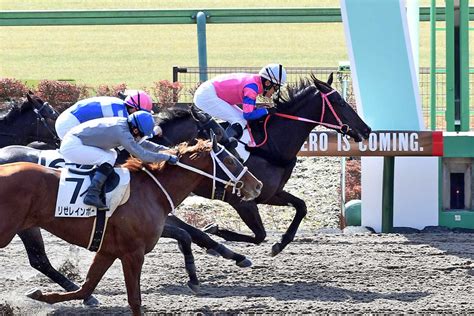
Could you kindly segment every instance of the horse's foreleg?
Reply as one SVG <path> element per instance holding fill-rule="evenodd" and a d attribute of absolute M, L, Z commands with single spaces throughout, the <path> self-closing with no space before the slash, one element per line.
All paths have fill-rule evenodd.
<path fill-rule="evenodd" d="M 45 252 L 44 244 L 40 229 L 36 227 L 33 227 L 17 233 L 21 239 L 27 252 L 30 265 L 48 277 L 67 291 L 74 291 L 79 289 L 79 286 L 74 283 L 55 269 L 52 266 Z M 99 303 L 97 299 L 91 296 L 84 300 L 84 305 L 98 305 Z"/>
<path fill-rule="evenodd" d="M 184 230 L 191 236 L 192 242 L 198 245 L 199 247 L 207 249 L 207 253 L 215 255 L 219 255 L 227 259 L 235 261 L 237 266 L 242 267 L 250 267 L 252 264 L 252 262 L 244 256 L 229 249 L 225 246 L 215 241 L 207 234 L 191 225 L 187 224 L 176 216 L 168 216 L 166 223 L 171 225 L 176 226 Z"/>
<path fill-rule="evenodd" d="M 238 213 L 241 218 L 247 226 L 251 229 L 255 236 L 254 237 L 219 228 L 215 226 L 205 231 L 216 235 L 228 241 L 232 241 L 245 242 L 250 243 L 259 244 L 264 241 L 266 237 L 266 232 L 262 220 L 258 211 L 258 208 L 256 203 L 252 201 L 247 202 L 241 202 L 237 204 L 231 204 Z"/>
<path fill-rule="evenodd" d="M 305 202 L 302 200 L 285 191 L 281 191 L 275 195 L 269 200 L 265 204 L 280 206 L 293 206 L 296 211 L 295 215 L 290 225 L 287 230 L 282 236 L 281 242 L 274 244 L 272 248 L 272 256 L 279 254 L 288 244 L 292 242 L 295 236 L 301 222 L 307 213 L 307 208 Z"/>
<path fill-rule="evenodd" d="M 196 269 L 194 261 L 194 258 L 191 247 L 191 238 L 189 234 L 184 230 L 178 227 L 167 224 L 165 224 L 161 237 L 168 238 L 172 238 L 178 241 L 179 247 L 184 256 L 185 260 L 185 269 L 188 274 L 189 278 L 188 285 L 192 291 L 197 292 L 199 289 L 199 281 L 196 273 Z"/>
<path fill-rule="evenodd" d="M 82 286 L 78 290 L 70 292 L 64 293 L 52 293 L 42 294 L 39 290 L 29 296 L 31 298 L 51 304 L 59 302 L 77 299 L 84 299 L 90 296 L 103 276 L 115 260 L 115 257 L 113 257 L 99 253 L 98 252 L 95 256 L 87 274 L 86 280 Z"/>
<path fill-rule="evenodd" d="M 141 272 L 145 253 L 143 249 L 138 249 L 133 252 L 127 254 L 121 258 L 122 266 L 124 274 L 127 291 L 128 301 L 130 307 L 134 316 L 141 315 L 141 301 L 140 280 Z"/>

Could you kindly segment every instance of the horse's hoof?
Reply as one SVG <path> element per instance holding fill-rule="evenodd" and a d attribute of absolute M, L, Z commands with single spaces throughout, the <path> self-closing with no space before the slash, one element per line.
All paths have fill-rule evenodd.
<path fill-rule="evenodd" d="M 206 225 L 203 229 L 203 231 L 206 233 L 212 234 L 216 234 L 218 230 L 218 225 L 214 223 L 213 223 Z"/>
<path fill-rule="evenodd" d="M 100 303 L 94 296 L 89 296 L 89 297 L 83 300 L 83 304 L 89 307 L 97 307 L 101 304 Z"/>
<path fill-rule="evenodd" d="M 207 248 L 206 253 L 213 256 L 218 257 L 220 256 L 220 253 L 213 249 L 208 249 Z"/>
<path fill-rule="evenodd" d="M 273 257 L 279 254 L 283 249 L 281 248 L 281 244 L 279 243 L 275 243 L 272 247 L 272 249 L 271 253 L 272 257 Z"/>
<path fill-rule="evenodd" d="M 42 295 L 42 293 L 40 289 L 35 288 L 26 292 L 25 295 L 30 298 L 35 300 L 39 300 L 39 299 Z"/>
<path fill-rule="evenodd" d="M 246 258 L 240 261 L 241 262 L 236 262 L 236 265 L 243 268 L 251 267 L 253 265 L 252 261 Z"/>
<path fill-rule="evenodd" d="M 193 283 L 190 281 L 189 282 L 188 280 L 187 285 L 195 294 L 199 293 L 200 287 L 199 281 L 197 284 Z"/>

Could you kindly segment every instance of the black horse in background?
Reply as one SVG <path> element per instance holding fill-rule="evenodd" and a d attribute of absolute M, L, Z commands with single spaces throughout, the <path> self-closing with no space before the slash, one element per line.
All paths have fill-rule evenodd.
<path fill-rule="evenodd" d="M 306 203 L 283 189 L 291 175 L 296 163 L 296 157 L 301 147 L 313 129 L 319 124 L 349 136 L 357 143 L 368 138 L 371 131 L 370 127 L 365 123 L 339 93 L 331 88 L 333 77 L 331 73 L 327 83 L 321 81 L 312 74 L 309 79 L 304 79 L 297 85 L 287 87 L 285 96 L 279 96 L 274 101 L 277 108 L 277 114 L 264 118 L 264 122 L 253 121 L 249 124 L 258 147 L 249 149 L 250 155 L 245 164 L 254 175 L 263 182 L 263 191 L 255 201 L 241 201 L 232 196 L 226 196 L 224 200 L 234 208 L 245 223 L 253 232 L 255 236 L 250 236 L 220 228 L 216 225 L 209 226 L 205 231 L 223 238 L 229 241 L 238 241 L 258 244 L 265 240 L 266 232 L 258 210 L 258 204 L 263 204 L 279 206 L 293 206 L 296 211 L 295 215 L 289 227 L 282 237 L 280 241 L 272 246 L 272 256 L 277 255 L 293 240 L 299 226 L 307 212 Z M 197 126 L 189 127 L 187 131 L 178 124 L 171 121 L 161 125 L 164 136 L 177 138 L 190 133 L 197 133 L 205 127 L 209 127 L 223 130 L 208 116 L 194 111 L 194 115 L 199 121 Z M 211 194 L 198 188 L 194 193 L 203 197 L 210 198 Z M 173 145 L 172 141 L 167 143 L 162 141 L 163 145 Z M 304 118 L 296 121 L 295 117 Z M 223 133 L 215 130 L 218 135 Z"/>
<path fill-rule="evenodd" d="M 1 114 L 0 119 L 0 147 L 4 147 L 10 145 L 26 145 L 38 141 L 45 143 L 51 148 L 57 147 L 59 143 L 59 139 L 56 134 L 54 126 L 55 121 L 59 115 L 57 111 L 49 104 L 29 91 L 26 96 L 26 100 L 20 104 L 14 102 L 10 102 L 10 107 Z"/>

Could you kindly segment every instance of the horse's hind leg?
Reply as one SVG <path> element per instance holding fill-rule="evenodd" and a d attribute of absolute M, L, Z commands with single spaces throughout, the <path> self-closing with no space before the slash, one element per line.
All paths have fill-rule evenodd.
<path fill-rule="evenodd" d="M 202 231 L 198 229 L 193 226 L 186 223 L 177 217 L 175 216 L 168 216 L 166 222 L 168 224 L 176 226 L 186 231 L 192 238 L 192 242 L 203 248 L 207 249 L 207 252 L 214 255 L 219 255 L 225 258 L 230 260 L 234 260 L 239 267 L 249 267 L 253 264 L 248 258 L 229 249 L 226 246 L 215 241 Z"/>
<path fill-rule="evenodd" d="M 250 201 L 248 202 L 242 202 L 238 204 L 230 203 L 238 213 L 241 218 L 247 226 L 251 229 L 255 236 L 250 236 L 224 229 L 221 229 L 216 226 L 211 227 L 205 231 L 209 233 L 214 234 L 226 240 L 231 241 L 245 242 L 250 243 L 259 244 L 264 241 L 266 237 L 266 232 L 262 220 L 258 211 L 258 208 L 255 202 Z"/>
<path fill-rule="evenodd" d="M 288 244 L 292 242 L 295 236 L 301 222 L 307 213 L 307 208 L 305 202 L 302 200 L 285 191 L 281 191 L 272 197 L 266 204 L 272 205 L 283 206 L 293 206 L 296 211 L 295 216 L 292 221 L 286 232 L 283 234 L 280 242 L 276 243 L 272 246 L 272 256 L 279 254 Z"/>
<path fill-rule="evenodd" d="M 47 302 L 47 303 L 51 304 L 59 302 L 77 299 L 84 299 L 90 296 L 103 276 L 115 260 L 115 257 L 113 257 L 102 254 L 100 252 L 96 254 L 87 274 L 86 280 L 83 284 L 78 290 L 64 293 L 58 293 L 56 292 L 43 294 L 38 290 L 32 293 L 29 297 L 39 301 Z"/>
<path fill-rule="evenodd" d="M 59 272 L 53 268 L 45 252 L 44 244 L 40 229 L 36 227 L 33 227 L 17 233 L 21 239 L 26 249 L 29 261 L 31 266 L 45 275 L 65 289 L 67 291 L 74 291 L 79 289 L 79 286 L 74 283 Z M 84 300 L 84 305 L 94 306 L 99 304 L 98 300 L 92 296 L 90 296 Z"/>
<path fill-rule="evenodd" d="M 189 278 L 188 285 L 193 292 L 197 292 L 199 289 L 199 281 L 196 273 L 196 269 L 194 261 L 194 258 L 191 247 L 191 238 L 189 234 L 184 230 L 178 227 L 167 224 L 165 224 L 161 237 L 168 238 L 172 238 L 178 241 L 179 247 L 184 256 L 185 260 L 185 269 L 188 274 Z"/>

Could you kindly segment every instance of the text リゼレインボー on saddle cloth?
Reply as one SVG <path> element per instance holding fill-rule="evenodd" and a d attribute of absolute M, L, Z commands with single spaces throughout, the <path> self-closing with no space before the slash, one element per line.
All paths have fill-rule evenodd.
<path fill-rule="evenodd" d="M 72 169 L 62 168 L 61 173 L 55 210 L 55 217 L 67 217 L 72 218 L 95 217 L 90 239 L 87 249 L 91 251 L 99 251 L 101 246 L 106 229 L 108 219 L 119 206 L 127 202 L 130 196 L 130 174 L 127 168 L 114 168 L 114 174 L 110 176 L 103 189 L 102 196 L 109 208 L 105 210 L 97 210 L 96 207 L 84 204 L 83 198 L 89 188 L 94 170 Z"/>
<path fill-rule="evenodd" d="M 93 175 L 93 171 L 89 170 L 73 169 L 62 168 L 55 211 L 55 217 L 91 217 L 97 215 L 97 208 L 83 203 L 83 198 L 86 193 L 91 181 L 90 177 Z M 130 175 L 128 170 L 123 168 L 114 168 L 116 176 L 111 176 L 104 187 L 106 204 L 108 208 L 105 216 L 110 217 L 118 206 L 123 204 L 128 200 L 129 196 Z"/>

